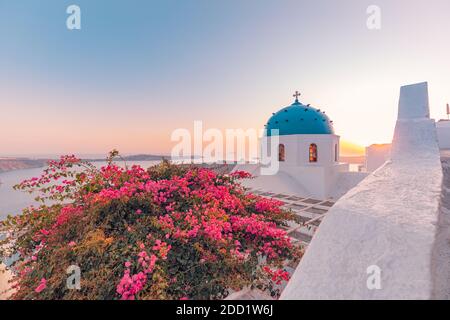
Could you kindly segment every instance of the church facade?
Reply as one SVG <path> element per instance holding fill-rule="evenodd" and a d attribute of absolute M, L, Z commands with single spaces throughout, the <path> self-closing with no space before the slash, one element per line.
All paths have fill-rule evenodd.
<path fill-rule="evenodd" d="M 273 113 L 265 125 L 264 136 L 261 140 L 261 150 L 277 150 L 277 155 L 271 155 L 271 160 L 276 156 L 279 163 L 279 170 L 273 177 L 268 176 L 264 177 L 258 174 L 258 170 L 253 170 L 247 165 L 235 169 L 249 171 L 257 177 L 250 184 L 252 188 L 259 188 L 266 191 L 293 193 L 301 196 L 322 199 L 330 198 L 338 194 L 337 187 L 344 173 L 351 175 L 349 183 L 348 179 L 340 186 L 347 189 L 347 185 L 353 186 L 365 177 L 365 173 L 349 172 L 349 164 L 339 162 L 340 137 L 334 133 L 333 123 L 325 112 L 308 104 L 304 104 L 299 101 L 299 94 L 297 91 L 294 95 L 295 100 L 292 104 Z M 269 148 L 273 144 L 277 144 L 276 148 Z"/>
<path fill-rule="evenodd" d="M 278 152 L 279 170 L 294 177 L 312 196 L 324 198 L 329 194 L 340 173 L 348 171 L 348 164 L 340 163 L 339 159 L 340 137 L 335 134 L 332 122 L 324 111 L 301 103 L 298 99 L 299 95 L 296 91 L 294 103 L 274 113 L 265 126 L 265 137 L 261 142 L 271 144 L 274 136 L 277 136 L 278 144 Z"/>

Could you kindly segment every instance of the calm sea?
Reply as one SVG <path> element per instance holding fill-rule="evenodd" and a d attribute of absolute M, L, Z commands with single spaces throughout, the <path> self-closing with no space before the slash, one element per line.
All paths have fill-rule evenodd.
<path fill-rule="evenodd" d="M 44 168 L 34 168 L 30 169 L 17 170 L 1 173 L 0 174 L 0 220 L 3 220 L 9 214 L 14 215 L 20 213 L 22 209 L 34 203 L 34 199 L 35 195 L 26 193 L 22 191 L 17 191 L 13 189 L 14 185 L 26 179 L 40 176 Z M 138 161 L 134 162 L 127 162 L 128 166 L 134 164 L 142 166 L 143 168 L 147 168 L 158 163 L 160 161 Z M 94 164 L 98 167 L 105 165 L 107 163 L 101 162 L 95 162 Z M 120 162 L 116 163 L 120 165 Z"/>

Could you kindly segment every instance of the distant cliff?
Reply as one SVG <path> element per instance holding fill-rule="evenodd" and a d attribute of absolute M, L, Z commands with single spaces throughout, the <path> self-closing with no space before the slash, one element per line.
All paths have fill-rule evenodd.
<path fill-rule="evenodd" d="M 13 170 L 18 170 L 23 169 L 44 167 L 50 159 L 38 159 L 20 158 L 0 157 L 0 173 Z M 138 154 L 136 155 L 132 155 L 124 156 L 123 160 L 134 162 L 132 161 L 159 161 L 165 158 L 170 160 L 170 156 L 157 155 L 145 154 Z M 93 159 L 82 159 L 91 162 L 103 162 L 106 160 L 102 158 L 97 158 Z"/>
<path fill-rule="evenodd" d="M 170 159 L 170 156 L 155 155 L 147 154 L 137 154 L 139 155 L 134 155 L 122 156 L 121 160 L 122 159 L 126 161 L 159 161 L 165 158 L 166 159 Z M 102 162 L 106 161 L 106 157 L 104 158 L 83 158 L 83 160 L 91 162 Z"/>
<path fill-rule="evenodd" d="M 32 168 L 38 168 L 46 166 L 48 159 L 40 159 L 18 158 L 0 157 L 0 173 L 8 171 Z M 165 156 L 155 155 L 139 154 L 141 155 L 134 155 L 124 156 L 123 159 L 127 161 L 153 161 L 162 160 Z M 83 159 L 92 162 L 105 161 L 105 159 Z"/>
<path fill-rule="evenodd" d="M 170 159 L 170 156 L 152 155 L 142 154 L 138 154 L 140 155 L 134 155 L 124 156 L 123 158 L 128 161 L 156 161 L 164 159 L 162 158 Z"/>
<path fill-rule="evenodd" d="M 13 158 L 0 158 L 0 172 L 4 172 L 14 170 L 33 168 L 37 168 L 45 166 L 48 160 L 42 159 L 35 160 L 31 159 Z"/>
<path fill-rule="evenodd" d="M 48 160 L 43 159 L 35 160 L 31 159 L 11 158 L 0 158 L 0 172 L 15 170 L 34 168 L 38 168 L 42 167 L 46 165 Z"/>

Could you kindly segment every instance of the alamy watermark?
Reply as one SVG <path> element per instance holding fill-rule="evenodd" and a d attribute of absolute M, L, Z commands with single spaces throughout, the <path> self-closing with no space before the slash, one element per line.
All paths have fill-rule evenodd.
<path fill-rule="evenodd" d="M 368 15 L 366 22 L 366 25 L 369 30 L 380 30 L 381 28 L 381 9 L 379 6 L 375 5 L 371 5 L 367 7 L 366 12 Z"/>
<path fill-rule="evenodd" d="M 180 128 L 173 131 L 171 135 L 171 141 L 176 143 L 172 149 L 170 158 L 174 161 L 196 163 L 235 163 L 239 164 L 252 163 L 259 163 L 261 166 L 261 175 L 273 175 L 277 173 L 279 169 L 279 161 L 278 157 L 279 139 L 278 130 L 271 130 L 271 137 L 263 136 L 264 130 L 248 129 L 226 129 L 223 131 L 216 128 L 211 128 L 204 130 L 202 121 L 194 121 L 192 132 L 185 128 Z"/>
<path fill-rule="evenodd" d="M 81 28 L 81 10 L 79 6 L 77 5 L 71 5 L 67 7 L 66 12 L 66 13 L 70 15 L 67 17 L 66 22 L 67 29 L 72 30 L 80 30 Z"/>
<path fill-rule="evenodd" d="M 71 265 L 66 269 L 66 273 L 69 275 L 66 281 L 66 285 L 67 289 L 72 290 L 80 290 L 81 288 L 81 270 L 79 266 L 75 265 Z"/>
<path fill-rule="evenodd" d="M 381 269 L 379 266 L 375 265 L 369 265 L 371 266 L 367 267 L 366 272 L 368 275 L 366 282 L 367 289 L 372 290 L 380 290 L 381 288 Z"/>

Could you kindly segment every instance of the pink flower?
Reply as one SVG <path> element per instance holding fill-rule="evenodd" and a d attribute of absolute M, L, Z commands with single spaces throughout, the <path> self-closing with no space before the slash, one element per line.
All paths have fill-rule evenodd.
<path fill-rule="evenodd" d="M 117 286 L 116 291 L 121 297 L 122 300 L 135 300 L 135 295 L 143 289 L 146 283 L 147 279 L 145 273 L 141 272 L 137 274 L 131 275 L 129 270 L 127 269 L 124 274 L 124 275 Z"/>
<path fill-rule="evenodd" d="M 44 278 L 42 278 L 39 285 L 36 287 L 35 292 L 38 293 L 39 293 L 45 289 L 46 287 L 47 280 Z"/>
<path fill-rule="evenodd" d="M 243 171 L 236 171 L 232 173 L 231 172 L 231 176 L 236 178 L 243 179 L 252 178 L 252 175 L 250 173 Z"/>
<path fill-rule="evenodd" d="M 116 241 L 124 241 L 122 255 L 114 256 L 118 261 L 119 269 L 123 269 L 123 275 L 117 279 L 112 279 L 118 296 L 123 299 L 155 298 L 152 285 L 164 275 L 163 281 L 168 283 L 169 296 L 188 300 L 197 296 L 191 289 L 192 283 L 165 272 L 172 263 L 184 263 L 176 258 L 191 245 L 199 254 L 185 259 L 193 259 L 208 268 L 205 272 L 224 273 L 223 278 L 232 277 L 230 265 L 240 264 L 245 265 L 247 260 L 262 256 L 269 265 L 261 275 L 276 283 L 289 280 L 289 274 L 283 269 L 275 269 L 281 262 L 292 257 L 295 249 L 289 237 L 279 225 L 288 215 L 281 207 L 282 203 L 249 193 L 237 180 L 251 177 L 247 172 L 238 172 L 228 175 L 218 174 L 210 170 L 193 168 L 162 176 L 155 170 L 146 170 L 136 166 L 124 169 L 111 163 L 98 170 L 86 170 L 73 176 L 70 169 L 79 160 L 69 156 L 54 162 L 42 177 L 24 183 L 23 189 L 49 187 L 49 192 L 57 201 L 66 199 L 73 203 L 50 208 L 29 209 L 30 216 L 43 222 L 33 229 L 32 240 L 38 244 L 30 255 L 28 251 L 22 252 L 24 256 L 34 256 L 21 267 L 46 267 L 39 249 L 47 255 L 58 254 L 58 250 L 72 251 L 79 246 L 73 239 L 72 221 L 81 221 L 73 225 L 84 234 L 84 223 L 91 225 L 92 218 L 110 219 L 104 215 L 93 215 L 91 211 L 109 208 L 112 200 L 131 215 L 125 215 L 121 224 L 126 230 L 124 237 L 118 236 Z M 36 289 L 26 288 L 41 293 L 47 286 L 47 280 L 35 278 L 34 282 L 39 284 Z M 27 228 L 28 216 L 16 219 L 21 228 Z M 48 215 L 51 219 L 39 219 Z M 50 288 L 44 293 L 50 295 Z M 58 239 L 68 239 L 61 243 Z"/>

